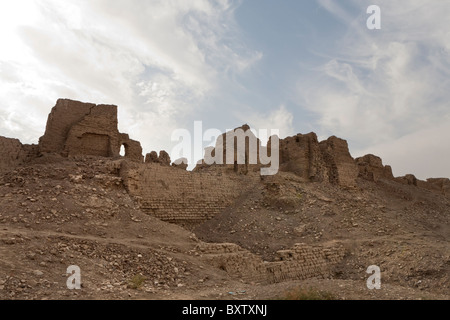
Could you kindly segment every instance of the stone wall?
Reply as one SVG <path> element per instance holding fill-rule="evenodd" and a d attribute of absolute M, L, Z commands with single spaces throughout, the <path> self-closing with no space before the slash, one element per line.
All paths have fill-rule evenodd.
<path fill-rule="evenodd" d="M 425 181 L 418 179 L 412 174 L 408 174 L 400 177 L 395 177 L 394 180 L 399 183 L 403 184 L 417 187 L 421 188 L 440 193 L 444 195 L 450 194 L 450 179 L 446 178 L 430 178 Z"/>
<path fill-rule="evenodd" d="M 315 277 L 325 278 L 331 275 L 334 266 L 338 263 L 342 261 L 345 251 L 342 247 L 328 247 L 328 248 L 320 246 L 315 247 L 302 243 L 295 245 L 291 250 L 281 250 L 276 253 L 279 262 L 272 262 L 267 265 L 267 275 L 269 279 L 269 282 L 275 283 L 292 279 L 298 279 L 300 280 Z"/>
<path fill-rule="evenodd" d="M 334 136 L 325 141 L 319 142 L 316 133 L 311 133 L 307 134 L 299 134 L 295 136 L 279 140 L 279 155 L 280 171 L 293 172 L 305 181 L 320 182 L 325 181 L 344 186 L 355 186 L 358 175 L 358 167 L 350 154 L 347 142 Z M 209 167 L 205 162 L 208 163 L 210 158 L 216 158 L 216 151 L 221 149 L 218 148 L 221 144 L 223 152 L 219 157 L 223 158 L 223 162 L 226 163 L 227 137 L 232 136 L 239 129 L 247 135 L 248 141 L 252 142 L 257 146 L 255 150 L 255 165 L 249 165 L 250 157 L 248 145 L 240 153 L 235 146 L 234 155 L 234 164 L 229 163 L 223 166 L 237 173 L 243 174 L 260 169 L 261 165 L 259 158 L 260 152 L 266 153 L 266 148 L 261 146 L 260 140 L 253 135 L 247 124 L 241 127 L 222 135 L 222 144 L 218 141 L 215 148 L 212 151 L 210 157 L 205 155 L 205 160 L 196 166 L 196 172 Z M 278 152 L 273 149 L 270 138 L 267 145 L 269 157 L 273 152 Z"/>
<path fill-rule="evenodd" d="M 346 250 L 339 246 L 329 247 L 313 247 L 306 244 L 296 244 L 292 249 L 279 251 L 276 254 L 275 261 L 271 262 L 265 262 L 258 256 L 242 248 L 235 244 L 225 243 L 220 244 L 206 243 L 200 243 L 196 249 L 201 256 L 215 266 L 223 270 L 227 271 L 230 275 L 248 282 L 275 283 L 292 280 L 300 280 L 317 277 L 318 278 L 325 278 L 332 275 L 333 267 L 337 264 L 342 261 Z"/>
<path fill-rule="evenodd" d="M 235 174 L 227 174 L 220 170 L 206 170 L 199 172 L 191 172 L 155 163 L 149 163 L 141 164 L 124 162 L 120 174 L 129 193 L 139 200 L 141 208 L 146 213 L 166 221 L 183 225 L 188 227 L 211 218 L 233 203 L 242 192 L 253 184 L 259 182 L 259 175 L 240 176 Z"/>

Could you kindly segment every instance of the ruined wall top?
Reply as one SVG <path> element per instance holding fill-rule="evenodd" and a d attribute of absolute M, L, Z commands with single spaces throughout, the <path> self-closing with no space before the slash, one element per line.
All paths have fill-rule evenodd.
<path fill-rule="evenodd" d="M 45 153 L 58 153 L 64 156 L 83 155 L 90 155 L 108 157 L 116 157 L 120 155 L 120 148 L 124 144 L 127 158 L 138 161 L 143 161 L 142 153 L 142 149 L 139 142 L 129 139 L 127 134 L 121 134 L 118 130 L 117 106 L 113 105 L 97 105 L 89 103 L 84 103 L 67 99 L 59 99 L 49 115 L 45 133 L 39 140 L 39 151 Z"/>
<path fill-rule="evenodd" d="M 39 145 L 22 145 L 20 140 L 0 137 L 0 172 L 13 170 L 15 166 L 28 163 L 43 153 L 56 153 L 64 156 L 89 155 L 107 157 L 119 157 L 121 147 L 125 146 L 125 157 L 131 160 L 144 163 L 140 142 L 130 139 L 127 134 L 118 132 L 118 107 L 114 105 L 99 105 L 66 99 L 59 99 L 49 115 L 45 133 L 39 140 Z M 327 182 L 344 186 L 354 186 L 358 177 L 373 181 L 384 179 L 394 180 L 398 182 L 434 189 L 445 192 L 450 189 L 450 180 L 446 178 L 423 181 L 417 179 L 412 175 L 394 178 L 391 167 L 383 164 L 381 158 L 374 155 L 368 155 L 354 160 L 349 151 L 347 141 L 333 136 L 320 143 L 315 133 L 297 135 L 279 140 L 279 158 L 280 170 L 294 173 L 306 181 Z M 244 175 L 260 168 L 259 154 L 271 154 L 276 151 L 271 146 L 271 136 L 266 147 L 261 146 L 261 141 L 252 133 L 248 125 L 244 125 L 221 135 L 222 143 L 218 140 L 215 147 L 206 148 L 210 151 L 205 157 L 222 159 L 222 169 Z M 171 166 L 170 155 L 163 150 L 159 155 L 155 152 L 148 154 L 145 163 L 158 163 L 164 166 Z M 245 148 L 238 150 L 226 144 L 227 137 L 239 131 L 243 133 L 241 139 L 246 139 Z M 172 166 L 186 170 L 188 161 L 179 159 Z M 256 161 L 253 166 L 249 147 L 253 141 L 255 145 Z M 202 160 L 194 171 L 208 169 L 211 165 Z M 226 164 L 227 147 L 231 151 L 232 159 L 231 164 Z"/>
<path fill-rule="evenodd" d="M 59 99 L 56 104 L 52 109 L 48 117 L 45 133 L 40 139 L 39 142 L 40 151 L 48 153 L 59 153 L 63 151 L 68 134 L 73 125 L 79 122 L 90 113 L 92 108 L 96 106 L 95 104 L 85 103 L 80 102 L 67 99 Z"/>

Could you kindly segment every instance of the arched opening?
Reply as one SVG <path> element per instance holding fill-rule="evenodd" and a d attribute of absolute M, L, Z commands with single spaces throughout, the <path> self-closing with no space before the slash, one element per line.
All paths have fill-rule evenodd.
<path fill-rule="evenodd" d="M 125 157 L 127 152 L 127 146 L 124 144 L 122 144 L 120 150 L 120 155 L 121 157 Z"/>

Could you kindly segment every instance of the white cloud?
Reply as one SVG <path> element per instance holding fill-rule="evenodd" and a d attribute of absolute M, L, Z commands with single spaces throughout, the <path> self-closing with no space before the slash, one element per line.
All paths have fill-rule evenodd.
<path fill-rule="evenodd" d="M 406 174 L 413 174 L 418 178 L 424 180 L 431 177 L 450 177 L 450 169 L 448 163 L 450 156 L 450 150 L 446 141 L 450 134 L 450 127 L 448 124 L 449 118 L 447 122 L 406 135 L 394 140 L 371 146 L 361 150 L 357 150 L 355 154 L 356 157 L 371 153 L 382 157 L 384 165 L 391 165 L 395 176 L 402 176 Z"/>
<path fill-rule="evenodd" d="M 361 15 L 352 17 L 340 6 L 333 2 L 321 0 L 323 6 L 348 26 L 347 34 L 337 41 L 334 57 L 329 59 L 323 66 L 314 70 L 314 75 L 307 79 L 301 78 L 298 83 L 298 97 L 304 106 L 318 115 L 321 135 L 337 135 L 349 140 L 356 149 L 370 152 L 372 146 L 398 167 L 397 171 L 425 172 L 426 162 L 414 161 L 415 170 L 407 160 L 407 153 L 416 154 L 422 147 L 429 156 L 450 153 L 448 145 L 429 144 L 429 140 L 443 138 L 443 128 L 450 126 L 450 110 L 448 106 L 450 94 L 446 88 L 450 87 L 449 49 L 450 39 L 448 29 L 444 22 L 450 14 L 450 3 L 420 0 L 404 2 L 382 1 L 378 3 L 382 11 L 382 29 L 378 31 L 370 31 L 365 27 L 366 11 L 369 1 L 353 1 L 356 8 L 360 8 Z M 443 162 L 436 162 L 439 168 L 431 172 L 447 174 L 448 165 Z M 413 141 L 420 133 L 428 143 L 415 146 Z M 434 128 L 441 128 L 439 134 Z M 423 156 L 415 158 L 424 160 Z"/>
<path fill-rule="evenodd" d="M 118 104 L 119 108 L 120 126 L 135 139 L 143 141 L 144 149 L 168 148 L 171 130 L 178 127 L 184 121 L 183 117 L 201 106 L 204 97 L 220 89 L 223 82 L 232 81 L 232 74 L 244 72 L 248 67 L 257 62 L 261 54 L 248 49 L 240 38 L 240 31 L 234 20 L 235 2 L 225 0 L 214 2 L 203 0 L 188 1 L 180 0 L 128 1 L 112 0 L 80 1 L 69 3 L 53 0 L 33 1 L 1 1 L 0 6 L 0 40 L 9 45 L 0 51 L 0 133 L 20 138 L 24 143 L 37 142 L 37 138 L 43 134 L 48 113 L 58 98 L 69 98 L 88 102 Z"/>
<path fill-rule="evenodd" d="M 284 138 L 290 135 L 294 134 L 293 122 L 294 118 L 291 112 L 283 105 L 267 113 L 261 113 L 256 111 L 252 111 L 236 114 L 237 118 L 244 123 L 245 122 L 253 129 L 254 129 L 257 136 L 261 129 L 261 133 L 267 132 L 267 137 L 258 137 L 262 139 L 261 143 L 266 146 L 267 140 L 271 134 L 272 130 L 279 130 L 279 138 Z"/>

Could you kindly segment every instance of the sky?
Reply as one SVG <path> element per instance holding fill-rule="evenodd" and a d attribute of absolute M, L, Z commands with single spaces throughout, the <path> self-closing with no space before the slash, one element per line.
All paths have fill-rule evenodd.
<path fill-rule="evenodd" d="M 99 104 L 119 105 L 119 130 L 142 143 L 144 152 L 164 150 L 170 152 L 178 142 L 170 139 L 176 129 L 194 130 L 194 121 L 202 121 L 203 129 L 216 128 L 223 132 L 247 124 L 256 129 L 279 129 L 281 138 L 301 133 L 315 132 L 321 141 L 333 135 L 347 140 L 353 158 L 371 153 L 380 156 L 385 164 L 391 165 L 396 176 L 412 173 L 422 180 L 431 177 L 450 177 L 450 89 L 450 0 L 420 0 L 334 0 L 240 0 L 78 0 L 68 1 L 46 0 L 1 0 L 0 8 L 0 135 L 19 139 L 24 143 L 36 143 L 44 133 L 48 115 L 59 97 Z M 370 4 L 381 8 L 381 30 L 369 30 L 366 24 Z M 188 160 L 194 164 L 199 157 Z"/>

